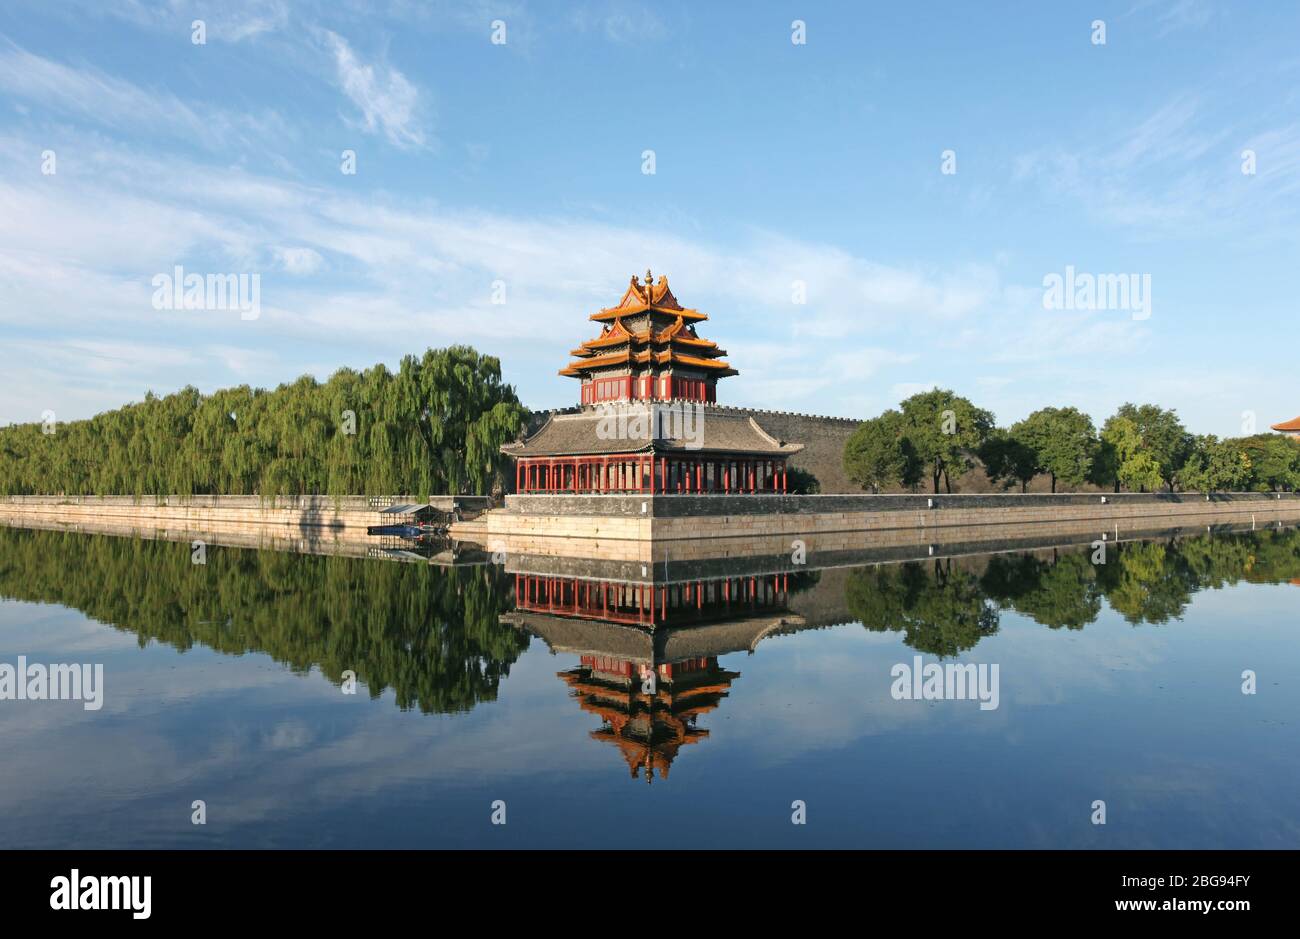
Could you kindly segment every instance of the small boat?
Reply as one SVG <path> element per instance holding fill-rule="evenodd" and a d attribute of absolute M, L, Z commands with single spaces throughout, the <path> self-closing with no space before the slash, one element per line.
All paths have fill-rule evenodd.
<path fill-rule="evenodd" d="M 432 529 L 426 530 L 423 526 L 400 524 L 389 524 L 391 525 L 368 526 L 367 535 L 388 535 L 414 539 L 428 533 L 432 533 Z"/>

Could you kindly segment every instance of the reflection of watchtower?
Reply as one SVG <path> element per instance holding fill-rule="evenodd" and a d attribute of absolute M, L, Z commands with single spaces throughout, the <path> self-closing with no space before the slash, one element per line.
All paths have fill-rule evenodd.
<path fill-rule="evenodd" d="M 657 774 L 666 779 L 673 760 L 683 745 L 698 742 L 710 732 L 695 725 L 698 716 L 716 708 L 739 673 L 720 668 L 715 656 L 651 666 L 617 658 L 583 654 L 580 667 L 557 674 L 569 685 L 583 710 L 599 716 L 604 725 L 589 736 L 617 745 L 635 779 L 643 768 L 647 784 Z"/>
<path fill-rule="evenodd" d="M 643 579 L 601 579 L 545 572 L 516 572 L 515 610 L 503 615 L 501 620 L 544 639 L 552 652 L 577 655 L 578 667 L 558 673 L 583 711 L 597 715 L 603 725 L 589 736 L 617 746 L 635 779 L 644 771 L 648 784 L 657 775 L 665 777 L 682 746 L 703 740 L 710 732 L 696 724 L 699 717 L 717 708 L 740 673 L 720 667 L 719 655 L 752 651 L 764 638 L 804 628 L 806 620 L 788 609 L 792 582 L 797 590 L 800 576 L 782 572 L 702 579 L 653 581 L 653 572 L 642 569 Z M 539 560 L 542 571 L 556 562 Z"/>
<path fill-rule="evenodd" d="M 555 615 L 595 619 L 607 622 L 653 628 L 732 619 L 785 609 L 789 591 L 789 574 L 785 573 L 665 583 L 606 581 L 567 576 L 516 574 L 516 609 Z"/>

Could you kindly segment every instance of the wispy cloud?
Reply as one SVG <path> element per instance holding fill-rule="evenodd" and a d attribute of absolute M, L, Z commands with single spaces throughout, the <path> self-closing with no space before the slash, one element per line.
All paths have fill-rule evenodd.
<path fill-rule="evenodd" d="M 582 4 L 572 10 L 570 21 L 577 30 L 584 32 L 597 32 L 610 41 L 620 43 L 660 40 L 667 35 L 667 28 L 651 6 L 632 0 L 599 0 Z"/>
<path fill-rule="evenodd" d="M 1300 190 L 1300 124 L 1294 123 L 1257 131 L 1243 131 L 1233 120 L 1212 111 L 1211 105 L 1198 96 L 1181 94 L 1126 126 L 1120 115 L 1104 137 L 1025 153 L 1013 163 L 1013 179 L 1035 182 L 1052 195 L 1074 200 L 1092 220 L 1146 238 L 1185 238 L 1221 237 L 1234 230 L 1269 238 L 1273 231 L 1293 232 L 1300 203 L 1284 197 Z M 1245 149 L 1256 151 L 1258 170 L 1254 175 L 1242 174 L 1242 157 Z"/>
<path fill-rule="evenodd" d="M 194 105 L 169 92 L 140 86 L 87 65 L 69 65 L 30 52 L 0 37 L 0 92 L 31 104 L 45 117 L 59 116 L 79 119 L 118 131 L 145 130 L 152 135 L 213 149 L 226 148 L 233 142 L 254 142 L 264 148 L 266 140 L 284 138 L 290 131 L 274 111 L 251 112 Z"/>
<path fill-rule="evenodd" d="M 393 145 L 400 147 L 419 147 L 425 145 L 426 137 L 418 115 L 420 96 L 416 87 L 396 68 L 385 64 L 368 64 L 361 61 L 344 38 L 331 31 L 325 31 L 324 36 L 334 58 L 337 82 L 342 91 L 361 112 L 363 125 L 367 132 L 382 132 Z"/>

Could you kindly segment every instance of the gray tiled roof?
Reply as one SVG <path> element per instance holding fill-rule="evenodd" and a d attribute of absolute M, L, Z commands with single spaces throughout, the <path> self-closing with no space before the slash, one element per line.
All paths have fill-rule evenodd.
<path fill-rule="evenodd" d="M 650 413 L 641 405 L 621 410 L 604 411 L 598 408 L 574 414 L 555 414 L 528 440 L 502 446 L 502 452 L 512 456 L 563 456 L 644 452 L 669 453 L 730 453 L 772 455 L 787 455 L 802 451 L 803 445 L 778 440 L 767 433 L 753 418 L 705 406 L 696 411 L 686 408 L 686 418 L 666 407 L 660 415 L 658 437 L 651 433 L 651 419 L 641 416 Z"/>

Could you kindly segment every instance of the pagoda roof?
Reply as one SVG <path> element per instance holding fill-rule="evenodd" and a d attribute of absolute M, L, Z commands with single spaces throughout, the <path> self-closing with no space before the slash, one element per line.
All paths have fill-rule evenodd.
<path fill-rule="evenodd" d="M 666 276 L 660 276 L 656 283 L 648 269 L 643 283 L 634 275 L 618 304 L 601 310 L 589 318 L 604 324 L 600 335 L 583 343 L 570 353 L 575 359 L 557 374 L 567 377 L 581 377 L 591 370 L 609 367 L 645 365 L 657 366 L 679 365 L 697 368 L 719 377 L 737 375 L 737 371 L 719 357 L 726 354 L 717 344 L 698 335 L 694 324 L 709 319 L 706 314 L 682 306 L 671 292 Z M 623 318 L 644 313 L 657 314 L 642 328 L 629 328 Z"/>
<path fill-rule="evenodd" d="M 625 344 L 640 345 L 660 344 L 667 345 L 674 343 L 697 349 L 700 353 L 715 356 L 726 355 L 725 351 L 718 348 L 716 343 L 699 337 L 693 333 L 693 327 L 688 327 L 683 318 L 678 317 L 672 325 L 657 332 L 648 329 L 629 331 L 619 317 L 614 320 L 612 325 L 607 325 L 599 337 L 582 343 L 580 347 L 571 351 L 571 355 L 583 357 L 595 355 L 597 350 Z"/>
<path fill-rule="evenodd" d="M 1270 426 L 1272 430 L 1283 432 L 1300 432 L 1300 416 L 1291 420 Z"/>
<path fill-rule="evenodd" d="M 629 286 L 618 303 L 591 315 L 590 319 L 596 321 L 609 321 L 625 315 L 649 312 L 656 312 L 679 315 L 685 320 L 706 320 L 707 315 L 696 310 L 682 307 L 670 290 L 666 276 L 661 275 L 657 283 L 652 283 L 652 273 L 647 269 L 645 284 L 641 283 L 635 275 L 631 277 Z"/>
<path fill-rule="evenodd" d="M 572 362 L 557 374 L 568 377 L 577 376 L 588 370 L 627 364 L 682 365 L 714 372 L 720 377 L 735 375 L 739 372 L 723 360 L 687 354 L 671 349 L 656 351 L 649 349 L 635 351 L 630 347 L 621 351 L 579 360 Z"/>
<path fill-rule="evenodd" d="M 671 664 L 706 657 L 714 657 L 737 652 L 753 652 L 762 640 L 808 627 L 808 622 L 803 616 L 787 611 L 774 611 L 755 613 L 739 610 L 733 615 L 715 622 L 677 626 L 669 625 L 636 627 L 593 618 L 518 610 L 501 615 L 500 621 L 540 637 L 553 653 L 600 655 L 646 665 Z"/>
<path fill-rule="evenodd" d="M 586 410 L 573 414 L 552 414 L 537 432 L 526 440 L 503 445 L 500 450 L 511 457 L 604 455 L 651 453 L 787 455 L 803 451 L 803 444 L 786 443 L 768 434 L 752 417 L 702 405 L 697 421 L 702 434 L 695 447 L 689 441 L 670 436 L 653 437 L 654 412 L 662 411 L 672 418 L 674 405 L 625 404 Z M 642 431 L 645 436 L 623 436 L 601 432 L 601 424 L 611 420 L 626 421 L 626 429 Z M 682 430 L 680 420 L 666 419 L 661 422 L 669 434 Z"/>

